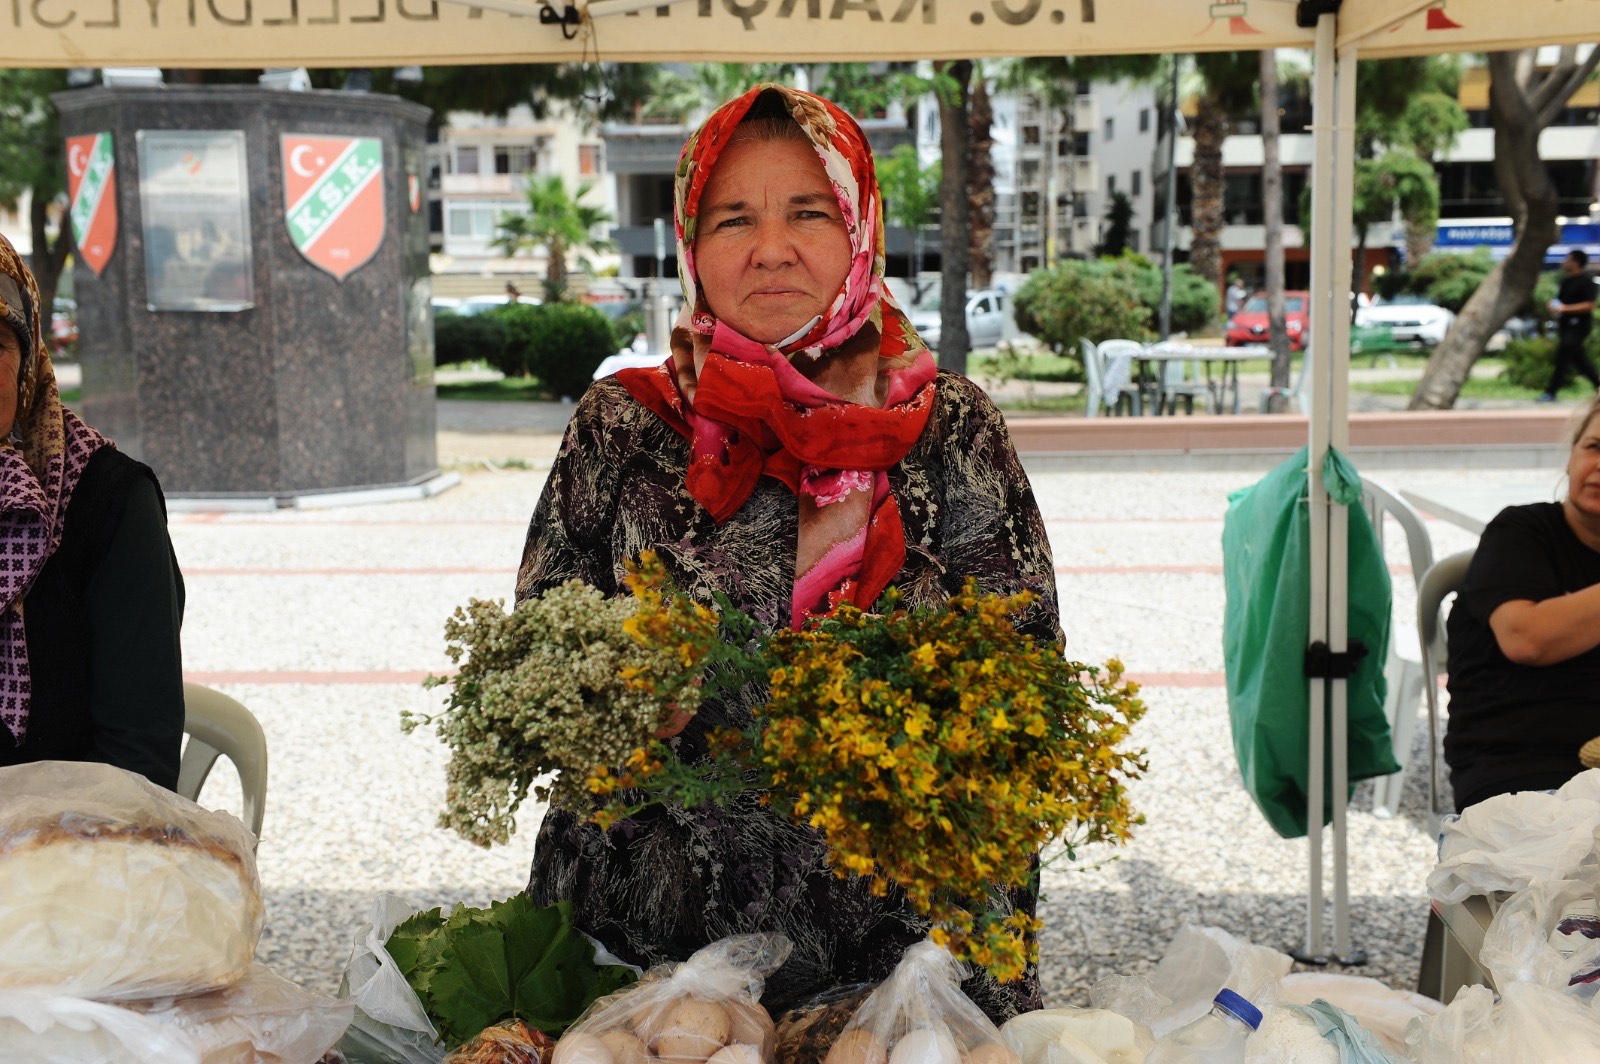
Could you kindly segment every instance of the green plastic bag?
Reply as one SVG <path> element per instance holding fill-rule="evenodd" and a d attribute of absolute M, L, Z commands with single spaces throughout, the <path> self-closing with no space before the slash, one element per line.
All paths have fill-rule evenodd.
<path fill-rule="evenodd" d="M 1228 698 L 1235 750 L 1245 787 L 1273 828 L 1285 839 L 1307 834 L 1309 731 L 1309 689 L 1303 666 L 1310 633 L 1309 449 L 1304 448 L 1253 486 L 1231 494 L 1222 536 L 1226 598 L 1223 638 Z M 1349 638 L 1369 648 L 1348 682 L 1348 766 L 1350 783 L 1399 771 L 1383 709 L 1392 598 L 1388 571 L 1370 520 L 1360 504 L 1361 480 L 1349 461 L 1329 449 L 1323 476 L 1330 498 L 1349 507 Z M 1324 823 L 1331 818 L 1331 717 L 1329 713 L 1329 771 L 1325 776 Z"/>

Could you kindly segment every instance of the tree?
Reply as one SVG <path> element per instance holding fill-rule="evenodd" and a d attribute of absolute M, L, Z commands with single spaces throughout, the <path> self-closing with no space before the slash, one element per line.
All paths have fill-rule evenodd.
<path fill-rule="evenodd" d="M 910 144 L 901 144 L 885 159 L 878 161 L 878 176 L 888 222 L 912 232 L 913 238 L 913 253 L 910 266 L 912 281 L 920 275 L 922 260 L 922 230 L 934 220 L 939 201 L 942 167 L 938 162 L 925 169 L 920 163 L 916 147 Z"/>
<path fill-rule="evenodd" d="M 1280 145 L 1279 82 L 1277 57 L 1274 49 L 1264 49 L 1259 56 L 1259 75 L 1261 110 L 1261 134 L 1263 151 L 1262 184 L 1264 247 L 1264 277 L 1267 300 L 1269 346 L 1271 350 L 1270 384 L 1274 388 L 1286 388 L 1290 385 L 1291 353 L 1287 329 L 1283 232 L 1283 186 Z"/>
<path fill-rule="evenodd" d="M 543 248 L 547 256 L 547 271 L 543 285 L 546 302 L 558 302 L 565 298 L 567 290 L 566 253 L 608 249 L 612 242 L 594 235 L 595 229 L 613 220 L 605 210 L 582 202 L 594 187 L 589 183 L 580 184 L 575 194 L 569 194 L 560 175 L 531 178 L 526 191 L 527 210 L 522 213 L 503 215 L 499 222 L 499 234 L 490 244 L 510 257 L 524 250 Z"/>
<path fill-rule="evenodd" d="M 993 113 L 986 81 L 981 70 L 975 67 L 968 108 L 969 171 L 967 177 L 969 267 L 972 287 L 981 289 L 991 286 L 993 270 L 993 232 L 995 209 L 995 170 L 991 153 L 994 142 L 992 127 Z"/>
<path fill-rule="evenodd" d="M 968 166 L 971 153 L 968 113 L 973 60 L 934 60 L 941 131 L 942 176 L 940 193 L 941 215 L 941 364 L 955 372 L 965 374 L 970 343 L 965 310 L 970 253 L 968 243 L 970 212 L 968 193 Z"/>
<path fill-rule="evenodd" d="M 748 64 L 734 63 L 696 63 L 689 66 L 689 73 L 685 75 L 666 67 L 658 67 L 653 76 L 650 94 L 641 111 L 645 117 L 687 122 L 699 113 L 711 110 L 740 95 L 759 82 L 788 82 L 794 75 L 794 65 L 783 63 Z"/>
<path fill-rule="evenodd" d="M 40 287 L 42 316 L 50 314 L 66 260 L 74 245 L 70 223 L 61 215 L 54 241 L 49 236 L 52 211 L 65 192 L 66 182 L 61 134 L 50 94 L 68 88 L 64 70 L 0 69 L 0 201 L 13 207 L 25 193 L 31 193 L 29 225 L 32 248 L 30 266 Z M 44 333 L 49 337 L 49 322 L 45 318 Z"/>
<path fill-rule="evenodd" d="M 1554 181 L 1539 154 L 1539 138 L 1600 63 L 1600 48 L 1594 48 L 1581 63 L 1574 46 L 1563 46 L 1553 66 L 1539 68 L 1536 50 L 1489 53 L 1490 109 L 1494 133 L 1496 179 L 1515 229 L 1511 250 L 1473 294 L 1432 356 L 1410 404 L 1410 409 L 1444 409 L 1452 406 L 1475 361 L 1481 356 L 1490 337 L 1523 305 L 1537 283 L 1547 249 L 1557 238 L 1558 195 Z"/>
<path fill-rule="evenodd" d="M 1233 116 L 1246 113 L 1257 104 L 1260 62 L 1256 52 L 1217 52 L 1196 54 L 1190 89 L 1195 112 L 1191 124 L 1194 149 L 1191 170 L 1191 228 L 1190 261 L 1198 273 L 1220 287 L 1222 283 L 1221 256 L 1221 235 L 1225 222 L 1226 173 L 1223 163 L 1223 145 L 1230 132 Z"/>
<path fill-rule="evenodd" d="M 1127 195 L 1119 191 L 1112 194 L 1105 213 L 1106 226 L 1101 242 L 1094 247 L 1096 256 L 1120 257 L 1128 247 L 1133 229 L 1133 221 L 1136 212 L 1132 203 Z"/>

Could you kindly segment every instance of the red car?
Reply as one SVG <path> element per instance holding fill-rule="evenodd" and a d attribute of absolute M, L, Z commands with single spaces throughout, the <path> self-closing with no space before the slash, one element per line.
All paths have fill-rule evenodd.
<path fill-rule="evenodd" d="M 1268 345 L 1268 326 L 1267 299 L 1265 292 L 1258 292 L 1247 301 L 1243 308 L 1229 319 L 1226 325 L 1226 342 L 1231 346 Z M 1309 293 L 1305 291 L 1285 291 L 1286 324 L 1291 350 L 1303 350 L 1310 322 Z"/>

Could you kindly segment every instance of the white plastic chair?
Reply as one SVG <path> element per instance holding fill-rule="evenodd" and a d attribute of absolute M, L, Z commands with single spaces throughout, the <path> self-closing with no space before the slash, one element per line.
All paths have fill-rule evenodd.
<path fill-rule="evenodd" d="M 1144 344 L 1137 341 L 1122 339 L 1112 339 L 1101 342 L 1096 348 L 1100 366 L 1100 374 L 1103 392 L 1111 382 L 1117 383 L 1117 392 L 1113 412 L 1124 409 L 1135 416 L 1142 415 L 1144 407 L 1143 395 L 1139 385 L 1128 376 L 1134 361 L 1145 352 Z"/>
<path fill-rule="evenodd" d="M 1160 390 L 1157 398 L 1162 404 L 1162 412 L 1175 415 L 1180 399 L 1184 404 L 1186 413 L 1193 415 L 1196 397 L 1209 407 L 1211 402 L 1211 393 L 1197 359 L 1173 358 L 1163 362 Z M 1193 345 L 1185 342 L 1165 341 L 1151 345 L 1150 353 L 1170 352 L 1176 355 L 1189 354 L 1194 351 Z"/>
<path fill-rule="evenodd" d="M 188 737 L 180 762 L 177 794 L 195 801 L 219 755 L 227 756 L 237 768 L 243 791 L 243 821 L 259 842 L 264 813 L 268 764 L 266 740 L 260 724 L 246 707 L 225 694 L 199 684 L 184 683 L 185 731 Z"/>
<path fill-rule="evenodd" d="M 1425 680 L 1421 654 L 1410 624 L 1393 624 L 1385 672 L 1387 691 L 1384 709 L 1391 730 L 1394 755 L 1402 771 L 1375 780 L 1373 811 L 1378 817 L 1392 817 L 1397 813 Z M 1392 517 L 1404 533 L 1414 581 L 1420 586 L 1422 575 L 1430 569 L 1434 560 L 1431 538 L 1420 516 L 1412 506 L 1381 482 L 1363 477 L 1362 504 L 1370 518 L 1381 548 L 1386 530 L 1386 517 Z"/>
<path fill-rule="evenodd" d="M 1417 622 L 1426 705 L 1428 710 L 1430 763 L 1430 834 L 1436 833 L 1438 820 L 1441 815 L 1439 801 L 1442 791 L 1439 768 L 1440 741 L 1437 680 L 1448 669 L 1448 652 L 1445 626 L 1442 622 L 1442 609 L 1445 600 L 1457 592 L 1467 572 L 1475 551 L 1467 550 L 1440 559 L 1429 568 L 1418 583 Z"/>
<path fill-rule="evenodd" d="M 1080 353 L 1085 372 L 1085 394 L 1086 400 L 1085 417 L 1090 418 L 1098 417 L 1105 405 L 1104 398 L 1103 380 L 1098 352 L 1094 343 L 1085 337 L 1079 337 Z"/>

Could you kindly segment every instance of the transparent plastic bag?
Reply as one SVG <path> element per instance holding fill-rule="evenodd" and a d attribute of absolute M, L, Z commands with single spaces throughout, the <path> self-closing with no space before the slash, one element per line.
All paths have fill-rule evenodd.
<path fill-rule="evenodd" d="M 1310 1019 L 1323 1038 L 1335 1047 L 1340 1064 L 1404 1064 L 1399 1058 L 1391 1055 L 1374 1033 L 1348 1012 L 1326 1001 L 1319 1000 L 1304 1006 L 1292 1006 L 1296 1011 Z"/>
<path fill-rule="evenodd" d="M 942 947 L 926 940 L 908 949 L 892 974 L 865 1001 L 831 1047 L 824 1064 L 937 1064 L 1019 1064 L 1017 1057 L 988 1018 L 959 988 L 968 971 Z"/>
<path fill-rule="evenodd" d="M 251 834 L 233 815 L 206 810 L 134 773 L 102 764 L 46 761 L 0 769 L 0 987 L 48 989 L 55 995 L 113 1001 L 197 993 L 230 985 L 249 970 L 264 920 Z"/>
<path fill-rule="evenodd" d="M 0 989 L 0 1064 L 82 1064 L 86 1062 L 115 1062 L 119 1064 L 203 1064 L 200 1049 L 188 1034 L 149 1016 L 117 1005 L 34 989 Z"/>
<path fill-rule="evenodd" d="M 446 1058 L 448 1048 L 439 1044 L 440 1035 L 426 1013 L 422 1003 L 385 947 L 397 926 L 417 912 L 419 907 L 397 896 L 385 894 L 376 898 L 367 922 L 359 929 L 339 992 L 341 998 L 348 997 L 354 1006 L 352 1021 L 337 1046 L 352 1064 L 438 1064 Z"/>
<path fill-rule="evenodd" d="M 1253 1003 L 1265 1015 L 1276 1005 L 1278 984 L 1294 964 L 1289 955 L 1249 943 L 1218 928 L 1184 924 L 1174 936 L 1160 962 L 1147 978 L 1127 977 L 1099 982 L 1091 999 L 1097 1006 L 1110 1008 L 1146 1025 L 1157 1040 L 1210 1012 L 1216 993 L 1227 986 Z"/>
<path fill-rule="evenodd" d="M 1541 792 L 1528 791 L 1495 796 L 1468 808 L 1455 821 L 1442 824 L 1439 862 L 1426 880 L 1431 896 L 1443 902 L 1458 902 L 1471 895 L 1521 891 L 1536 881 L 1575 878 L 1580 869 L 1593 863 L 1600 820 L 1600 803 L 1584 798 L 1566 798 Z"/>
<path fill-rule="evenodd" d="M 1487 987 L 1476 985 L 1462 988 L 1447 1006 L 1434 1015 L 1415 1019 L 1408 1026 L 1406 1040 L 1408 1058 L 1415 1064 L 1498 1064 L 1485 1047 L 1492 1028 L 1495 995 Z"/>
<path fill-rule="evenodd" d="M 1556 796 L 1564 800 L 1585 799 L 1600 803 L 1600 769 L 1588 769 L 1575 776 L 1557 790 Z"/>
<path fill-rule="evenodd" d="M 1148 1031 L 1127 1017 L 1107 1009 L 1069 1009 L 1040 1010 L 1021 1014 L 1007 1021 L 1000 1029 L 1002 1039 L 1020 1059 L 1022 1064 L 1142 1064 L 1152 1044 Z"/>
<path fill-rule="evenodd" d="M 311 993 L 256 963 L 242 980 L 230 987 L 203 994 L 129 1006 L 166 1026 L 184 1031 L 199 1049 L 202 1064 L 257 1064 L 261 1062 L 314 1061 L 336 1044 L 352 1020 L 353 1003 Z"/>
<path fill-rule="evenodd" d="M 1562 993 L 1528 983 L 1514 983 L 1502 989 L 1500 1002 L 1494 1010 L 1493 1025 L 1483 1040 L 1482 1060 L 1501 1064 L 1600 1064 L 1600 1013 Z"/>
<path fill-rule="evenodd" d="M 774 1058 L 774 1022 L 759 1002 L 766 978 L 783 964 L 793 947 L 789 939 L 779 934 L 750 934 L 727 937 L 702 948 L 682 963 L 656 966 L 648 971 L 640 982 L 597 1001 L 557 1041 L 552 1064 L 731 1064 L 771 1064 Z"/>
<path fill-rule="evenodd" d="M 1595 882 L 1565 880 L 1536 882 L 1507 901 L 1495 915 L 1485 936 L 1478 960 L 1502 988 L 1513 982 L 1533 983 L 1587 1001 L 1593 1000 L 1600 989 L 1600 916 L 1597 910 Z"/>

